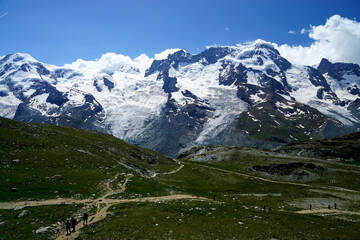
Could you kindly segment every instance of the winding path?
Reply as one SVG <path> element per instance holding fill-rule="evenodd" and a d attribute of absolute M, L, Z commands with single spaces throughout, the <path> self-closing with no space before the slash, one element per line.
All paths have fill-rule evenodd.
<path fill-rule="evenodd" d="M 106 193 L 101 197 L 92 201 L 87 200 L 79 200 L 79 202 L 75 201 L 71 199 L 68 199 L 69 204 L 78 203 L 86 203 L 91 205 L 96 205 L 97 211 L 95 214 L 89 217 L 88 224 L 89 225 L 99 221 L 103 219 L 107 216 L 108 212 L 107 211 L 113 204 L 131 202 L 148 202 L 165 201 L 183 199 L 198 199 L 207 200 L 209 199 L 195 197 L 190 195 L 172 195 L 156 197 L 150 197 L 127 199 L 112 199 L 106 198 L 112 195 L 124 192 L 126 189 L 126 185 L 128 181 L 134 175 L 130 174 L 127 174 L 124 183 L 120 185 L 120 189 L 116 190 L 112 189 L 109 185 L 113 182 L 118 178 L 119 174 L 117 174 L 114 178 L 106 183 Z M 82 220 L 76 226 L 77 231 L 72 233 L 68 237 L 64 231 L 56 240 L 60 240 L 75 239 L 79 236 L 80 232 L 79 230 L 84 227 Z M 180 165 L 177 169 L 161 174 L 172 174 L 177 172 L 181 170 L 184 166 L 178 161 Z M 50 201 L 55 204 L 57 202 L 53 200 L 52 200 L 42 202 L 44 205 Z"/>
<path fill-rule="evenodd" d="M 0 209 L 11 209 L 25 207 L 32 207 L 48 205 L 60 205 L 83 204 L 87 206 L 94 206 L 97 208 L 97 212 L 93 215 L 89 216 L 88 225 L 95 223 L 105 218 L 108 214 L 107 210 L 114 204 L 131 202 L 148 202 L 167 201 L 174 200 L 187 199 L 210 200 L 205 198 L 182 194 L 154 197 L 147 197 L 127 199 L 112 199 L 107 197 L 124 192 L 126 189 L 126 185 L 131 177 L 133 177 L 132 173 L 125 176 L 125 180 L 123 184 L 119 184 L 119 188 L 115 189 L 111 188 L 111 184 L 120 176 L 117 173 L 114 178 L 107 181 L 105 185 L 106 191 L 104 195 L 96 199 L 74 199 L 68 198 L 64 199 L 62 198 L 45 200 L 35 201 L 7 202 L 0 202 Z M 80 230 L 84 227 L 83 222 L 80 218 L 76 227 L 77 232 L 73 232 L 68 237 L 64 229 L 56 239 L 59 240 L 76 239 L 81 232 Z M 185 166 L 178 161 L 177 161 L 180 166 L 174 170 L 169 172 L 161 173 L 161 175 L 166 175 L 173 174 L 181 170 Z"/>

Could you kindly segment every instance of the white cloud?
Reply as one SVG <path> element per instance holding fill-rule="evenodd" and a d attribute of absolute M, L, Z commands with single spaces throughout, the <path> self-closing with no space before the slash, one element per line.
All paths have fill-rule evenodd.
<path fill-rule="evenodd" d="M 301 34 L 305 34 L 311 31 L 305 28 L 302 28 L 300 32 Z"/>
<path fill-rule="evenodd" d="M 1 15 L 0 14 L 0 18 L 2 18 L 6 16 L 7 14 L 8 16 L 8 12 L 5 13 Z"/>
<path fill-rule="evenodd" d="M 290 34 L 295 35 L 297 33 L 293 30 L 291 30 L 287 33 Z"/>
<path fill-rule="evenodd" d="M 112 72 L 123 71 L 125 72 L 130 71 L 133 69 L 137 69 L 141 72 L 144 73 L 147 68 L 151 65 L 152 59 L 147 56 L 143 54 L 132 60 L 130 57 L 119 54 L 108 52 L 110 53 L 103 54 L 100 59 L 93 61 L 87 61 L 80 59 L 70 64 L 65 64 L 63 67 L 73 69 L 82 73 L 87 76 L 90 76 L 99 72 Z"/>
<path fill-rule="evenodd" d="M 360 23 L 354 20 L 344 18 L 338 15 L 335 15 L 326 20 L 325 25 L 313 26 L 308 30 L 308 36 L 315 41 L 309 47 L 284 45 L 278 46 L 280 53 L 291 62 L 296 64 L 313 65 L 318 64 L 321 60 L 324 57 L 334 62 L 351 62 L 360 64 Z"/>
<path fill-rule="evenodd" d="M 155 59 L 155 60 L 159 60 L 166 59 L 168 56 L 169 55 L 181 50 L 183 49 L 175 48 L 173 49 L 168 49 L 158 54 L 156 54 L 154 55 Z"/>

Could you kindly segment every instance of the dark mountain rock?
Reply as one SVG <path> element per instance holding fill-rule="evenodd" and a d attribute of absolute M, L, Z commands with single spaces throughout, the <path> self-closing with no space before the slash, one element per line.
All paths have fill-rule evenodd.
<path fill-rule="evenodd" d="M 0 91 L 0 97 L 4 97 L 8 96 L 8 93 L 5 91 Z"/>
<path fill-rule="evenodd" d="M 63 93 L 59 91 L 55 88 L 50 91 L 49 90 L 49 95 L 46 101 L 52 104 L 55 104 L 59 106 L 63 105 L 63 104 L 69 100 L 64 93 Z"/>
<path fill-rule="evenodd" d="M 312 137 L 321 138 L 322 126 L 327 120 L 327 118 L 317 110 L 304 104 L 288 100 L 267 88 L 262 88 L 254 85 L 246 84 L 241 84 L 238 89 L 238 95 L 240 99 L 250 104 L 249 111 L 241 113 L 235 128 L 239 131 L 245 131 L 251 136 L 259 139 L 263 139 L 270 142 L 277 142 L 281 144 L 295 141 L 308 139 Z"/>
<path fill-rule="evenodd" d="M 322 58 L 322 59 L 317 69 L 318 69 L 318 70 L 321 74 L 328 73 L 330 70 L 331 72 L 331 69 L 333 65 L 328 59 L 324 58 Z"/>
<path fill-rule="evenodd" d="M 34 66 L 35 64 L 38 74 L 41 75 L 50 75 L 50 71 L 43 65 L 40 63 L 33 63 Z"/>
<path fill-rule="evenodd" d="M 287 89 L 285 89 L 284 85 L 283 85 L 279 82 L 273 78 L 270 77 L 264 74 L 261 74 L 261 76 L 260 83 L 262 87 L 269 89 L 275 92 L 280 94 L 289 95 Z"/>
<path fill-rule="evenodd" d="M 340 100 L 337 96 L 331 89 L 329 85 L 324 77 L 320 72 L 320 70 L 318 70 L 312 67 L 308 66 L 306 67 L 309 77 L 309 79 L 314 86 L 318 87 L 322 87 L 317 90 L 317 97 L 318 99 L 331 100 L 337 105 L 344 105 L 345 103 L 341 101 Z M 329 68 L 328 63 L 330 63 L 326 60 L 324 60 L 324 67 L 320 67 L 324 69 Z"/>
<path fill-rule="evenodd" d="M 28 71 L 32 68 L 27 64 L 23 64 L 20 66 L 20 70 L 26 72 L 30 72 Z"/>
<path fill-rule="evenodd" d="M 69 75 L 72 71 L 73 73 L 73 70 L 67 69 L 56 69 L 53 74 L 53 77 L 58 78 L 63 78 L 67 75 Z"/>
<path fill-rule="evenodd" d="M 232 52 L 233 51 L 231 48 L 227 47 L 211 47 L 209 48 L 201 53 L 200 52 L 200 57 L 205 59 L 209 65 L 217 62 L 220 59 L 226 56 Z"/>
<path fill-rule="evenodd" d="M 360 96 L 360 91 L 357 85 L 353 85 L 355 86 L 348 87 L 347 89 L 352 95 L 356 95 Z"/>
<path fill-rule="evenodd" d="M 2 65 L 9 60 L 12 55 L 13 54 L 9 54 L 7 55 L 1 59 L 0 60 L 0 65 Z"/>
<path fill-rule="evenodd" d="M 233 84 L 237 86 L 241 83 L 246 83 L 247 81 L 247 73 L 248 69 L 244 66 L 242 64 L 238 64 L 236 67 L 232 64 L 228 62 L 224 61 L 222 63 L 222 69 L 220 70 L 219 77 L 219 84 L 222 85 L 229 86 Z"/>
<path fill-rule="evenodd" d="M 348 109 L 353 115 L 360 119 L 360 98 L 357 98 L 357 99 L 349 104 Z"/>
<path fill-rule="evenodd" d="M 212 112 L 215 110 L 208 106 L 206 102 L 199 98 L 189 91 L 183 92 L 182 93 L 185 97 L 189 98 L 189 104 L 183 105 L 176 102 L 169 93 L 169 98 L 160 115 L 157 119 L 152 119 L 145 123 L 143 135 L 142 139 L 137 139 L 135 143 L 140 146 L 152 149 L 156 151 L 172 158 L 177 157 L 180 150 L 193 146 L 195 140 L 201 131 L 204 124 L 208 119 L 212 117 Z"/>
<path fill-rule="evenodd" d="M 343 80 L 343 77 L 345 73 L 349 73 L 354 75 L 358 77 L 360 77 L 360 67 L 358 64 L 348 63 L 332 63 L 328 60 L 324 58 L 323 58 L 320 63 L 318 67 L 318 71 L 322 74 L 326 73 L 330 76 L 338 80 L 339 81 Z"/>
<path fill-rule="evenodd" d="M 100 79 L 96 78 L 94 80 L 93 85 L 96 87 L 97 91 L 102 92 L 102 90 L 103 90 L 101 85 L 103 85 L 107 87 L 110 92 L 114 87 L 115 86 L 113 82 L 107 78 L 105 77 L 101 77 Z"/>
<path fill-rule="evenodd" d="M 346 63 L 332 63 L 328 60 L 323 58 L 318 67 L 319 72 L 322 74 L 326 74 L 340 82 L 341 85 L 343 86 L 344 90 L 346 89 L 350 94 L 355 95 L 360 97 L 360 93 L 358 83 L 360 80 L 360 68 L 358 64 Z M 349 79 L 358 78 L 358 82 L 351 80 L 348 79 L 348 75 L 351 78 Z M 344 105 L 347 104 L 346 102 L 342 103 L 341 101 L 340 104 Z"/>
<path fill-rule="evenodd" d="M 5 64 L 1 70 L 0 68 L 0 77 L 6 74 L 8 70 L 9 70 L 14 66 L 11 64 Z"/>
<path fill-rule="evenodd" d="M 165 93 L 177 92 L 179 89 L 180 88 L 176 87 L 177 82 L 177 78 L 175 77 L 169 77 L 168 74 L 164 76 L 159 74 L 158 78 L 162 78 L 164 82 L 163 87 L 162 87 Z"/>
<path fill-rule="evenodd" d="M 326 80 L 319 71 L 314 68 L 307 66 L 306 69 L 309 75 L 309 79 L 314 86 L 319 87 L 317 86 L 321 86 L 325 89 L 323 90 L 330 90 L 330 86 L 328 84 Z"/>
<path fill-rule="evenodd" d="M 104 77 L 103 79 L 105 87 L 106 85 L 109 91 L 111 91 L 114 87 L 115 86 L 113 82 L 108 79 L 109 78 Z"/>
<path fill-rule="evenodd" d="M 78 128 L 94 130 L 101 132 L 105 132 L 103 124 L 104 112 L 102 107 L 91 94 L 84 94 L 84 104 L 80 106 L 65 105 L 69 100 L 67 94 L 62 93 L 52 86 L 44 86 L 36 90 L 32 96 L 19 105 L 14 116 L 14 120 L 25 122 L 53 124 Z M 46 100 L 49 103 L 58 106 L 49 108 L 46 105 L 42 106 L 36 106 L 36 109 L 32 104 L 32 99 L 44 93 L 50 94 L 49 95 Z"/>

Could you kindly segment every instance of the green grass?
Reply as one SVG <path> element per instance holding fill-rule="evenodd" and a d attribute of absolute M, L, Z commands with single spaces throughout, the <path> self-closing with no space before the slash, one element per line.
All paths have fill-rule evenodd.
<path fill-rule="evenodd" d="M 13 240 L 17 239 L 21 240 L 32 239 L 48 239 L 54 235 L 54 232 L 51 230 L 40 234 L 36 234 L 35 231 L 41 227 L 51 226 L 59 221 L 62 225 L 58 225 L 61 229 L 64 223 L 71 215 L 82 207 L 82 205 L 64 205 L 60 206 L 52 206 L 30 207 L 25 208 L 17 210 L 0 210 L 0 222 L 3 222 L 0 226 L 0 239 L 3 240 L 10 239 L 8 240 Z M 25 210 L 29 212 L 22 217 L 18 218 L 19 214 Z"/>
<path fill-rule="evenodd" d="M 99 196 L 102 192 L 104 182 L 112 178 L 118 173 L 127 173 L 133 171 L 123 167 L 119 162 L 138 166 L 156 172 L 170 171 L 178 166 L 175 162 L 152 151 L 134 146 L 107 134 L 49 125 L 24 124 L 0 117 L 0 182 L 0 201 L 32 199 L 48 199 L 58 197 L 64 197 L 87 198 L 93 196 Z M 17 188 L 18 192 L 12 193 L 11 188 Z"/>
<path fill-rule="evenodd" d="M 91 225 L 84 230 L 79 239 L 188 239 L 269 239 L 273 238 L 280 239 L 356 239 L 358 232 L 357 223 L 315 216 L 305 216 L 273 210 L 269 212 L 258 209 L 244 209 L 243 206 L 235 203 L 231 204 L 219 204 L 212 202 L 202 202 L 196 201 L 177 201 L 161 203 L 144 203 L 138 204 L 134 203 L 114 205 L 111 209 L 112 214 L 101 222 Z"/>
<path fill-rule="evenodd" d="M 157 172 L 164 172 L 179 168 L 174 162 L 149 150 L 138 148 L 108 135 L 62 127 L 23 124 L 0 118 L 0 201 L 10 201 L 46 199 L 61 197 L 84 198 L 96 198 L 105 192 L 104 185 L 119 173 L 119 177 L 109 184 L 111 188 L 115 189 L 125 182 L 125 172 L 134 174 L 127 183 L 126 191 L 109 197 L 125 199 L 160 196 L 175 194 L 199 195 L 209 199 L 205 201 L 199 199 L 133 203 L 124 203 L 111 206 L 106 218 L 82 229 L 79 239 L 251 239 L 357 239 L 360 234 L 359 225 L 360 218 L 355 215 L 301 215 L 294 212 L 307 208 L 310 201 L 336 201 L 343 210 L 360 212 L 359 193 L 336 191 L 331 188 L 335 186 L 359 190 L 360 173 L 353 165 L 335 161 L 328 162 L 320 159 L 302 158 L 254 148 L 213 149 L 212 157 L 222 160 L 217 162 L 198 162 L 197 159 L 206 159 L 210 152 L 190 156 L 181 160 L 185 167 L 171 175 L 159 174 L 154 178 L 146 178 L 120 165 L 119 161 Z M 41 227 L 64 221 L 80 209 L 80 205 L 63 205 L 57 206 L 30 207 L 26 208 L 30 213 L 22 218 L 17 217 L 22 210 L 0 210 L 0 239 L 47 239 L 56 235 L 52 231 L 37 236 L 32 232 Z M 332 169 L 329 173 L 305 186 L 270 182 L 234 174 L 239 173 L 264 177 L 259 173 L 250 170 L 251 166 L 299 161 L 320 164 Z M 262 210 L 263 206 L 272 207 L 271 211 Z M 13 187 L 17 188 L 19 192 L 10 192 Z M 95 214 L 96 209 L 92 209 L 89 215 Z M 285 181 L 275 176 L 271 179 Z M 216 201 L 211 200 L 215 194 Z"/>

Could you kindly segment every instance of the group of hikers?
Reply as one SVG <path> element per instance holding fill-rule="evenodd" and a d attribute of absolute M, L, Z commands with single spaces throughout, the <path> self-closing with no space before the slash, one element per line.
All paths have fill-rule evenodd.
<path fill-rule="evenodd" d="M 72 232 L 76 232 L 76 229 L 75 231 L 77 220 L 73 217 L 72 216 L 70 221 L 69 218 L 66 222 L 66 235 L 70 235 L 71 233 Z M 85 212 L 83 215 L 83 225 L 86 226 L 88 225 L 88 213 Z M 72 231 L 71 230 L 72 227 Z"/>
<path fill-rule="evenodd" d="M 335 201 L 334 205 L 334 209 L 337 209 L 337 204 Z M 313 207 L 311 203 L 310 203 L 309 208 L 311 211 Z M 331 205 L 329 204 L 327 208 L 330 210 L 331 209 Z"/>

